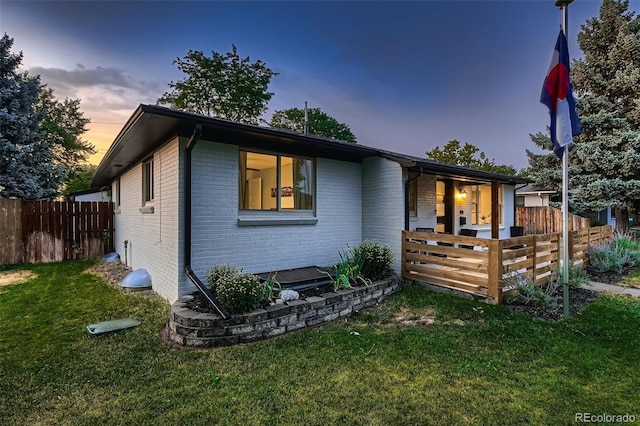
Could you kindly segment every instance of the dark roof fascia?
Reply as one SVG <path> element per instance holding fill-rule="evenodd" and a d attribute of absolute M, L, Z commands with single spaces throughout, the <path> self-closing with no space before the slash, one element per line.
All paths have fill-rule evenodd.
<path fill-rule="evenodd" d="M 485 172 L 464 167 L 445 164 L 430 160 L 406 155 L 342 141 L 287 130 L 247 124 L 172 109 L 155 105 L 140 104 L 134 112 L 116 138 L 98 167 L 91 183 L 92 188 L 109 185 L 115 179 L 175 136 L 189 137 L 192 133 L 194 127 L 198 122 L 203 128 L 201 140 L 231 144 L 250 149 L 260 149 L 286 152 L 295 155 L 326 158 L 360 163 L 365 158 L 379 156 L 398 162 L 402 167 L 417 171 L 421 168 L 426 173 L 465 180 L 475 179 L 483 181 L 513 184 L 530 182 L 522 178 Z M 127 152 L 120 154 L 128 143 Z"/>
<path fill-rule="evenodd" d="M 141 104 L 129 119 L 99 165 L 91 184 L 93 188 L 108 184 L 169 140 L 171 135 L 187 137 L 191 135 L 196 124 L 200 123 L 203 129 L 201 140 L 206 141 L 234 144 L 241 147 L 286 152 L 295 155 L 321 157 L 354 162 L 361 162 L 365 158 L 379 155 L 378 151 L 373 148 L 346 142 L 284 130 L 239 123 L 217 118 L 175 110 L 158 106 Z M 138 148 L 128 155 L 120 153 L 128 143 L 127 149 Z M 153 133 L 153 140 L 138 133 L 144 130 L 148 133 Z M 121 161 L 115 159 L 126 157 L 125 164 Z M 145 125 L 154 129 L 145 129 Z M 148 125 L 153 121 L 153 126 Z"/>
<path fill-rule="evenodd" d="M 464 180 L 477 180 L 489 182 L 495 182 L 507 184 L 520 184 L 529 183 L 531 180 L 516 176 L 493 173 L 462 166 L 452 165 L 422 158 L 385 151 L 381 151 L 383 156 L 398 162 L 404 167 L 406 167 L 413 171 L 419 172 L 421 170 L 425 173 L 438 175 L 444 177 L 454 178 Z"/>

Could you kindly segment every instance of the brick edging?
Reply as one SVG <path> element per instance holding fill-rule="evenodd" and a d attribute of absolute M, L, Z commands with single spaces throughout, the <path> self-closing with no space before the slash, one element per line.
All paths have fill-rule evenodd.
<path fill-rule="evenodd" d="M 319 297 L 314 296 L 308 298 L 270 306 L 265 309 L 259 308 L 244 314 L 233 314 L 227 321 L 213 313 L 202 313 L 187 308 L 186 303 L 194 296 L 184 296 L 173 304 L 166 332 L 168 341 L 183 346 L 198 348 L 225 346 L 261 340 L 335 320 L 374 305 L 399 289 L 399 280 L 396 276 L 365 286 L 325 293 Z"/>

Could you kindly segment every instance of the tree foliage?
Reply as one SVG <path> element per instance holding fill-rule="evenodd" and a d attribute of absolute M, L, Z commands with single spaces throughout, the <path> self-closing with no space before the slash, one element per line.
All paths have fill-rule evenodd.
<path fill-rule="evenodd" d="M 78 167 L 73 175 L 68 179 L 62 192 L 63 196 L 73 192 L 90 189 L 91 187 L 90 183 L 97 168 L 96 165 L 83 164 Z"/>
<path fill-rule="evenodd" d="M 41 125 L 45 117 L 43 112 L 36 109 L 41 85 L 38 77 L 33 77 L 25 73 L 19 73 L 18 68 L 22 61 L 22 53 L 16 54 L 12 53 L 13 40 L 5 34 L 0 40 L 0 188 L 0 196 L 5 197 L 13 196 L 25 199 L 46 199 L 55 196 L 58 189 L 67 176 L 67 168 L 62 164 L 56 163 L 50 146 L 45 139 Z"/>
<path fill-rule="evenodd" d="M 80 138 L 90 120 L 85 118 L 80 110 L 80 100 L 66 99 L 61 102 L 56 100 L 51 89 L 41 83 L 39 76 L 31 76 L 27 73 L 18 71 L 23 57 L 22 53 L 12 53 L 13 40 L 5 33 L 0 42 L 0 184 L 3 188 L 0 192 L 0 196 L 7 197 L 13 196 L 25 199 L 50 199 L 56 197 L 61 187 L 69 176 L 73 176 L 80 166 L 94 151 L 94 146 Z"/>
<path fill-rule="evenodd" d="M 307 114 L 310 134 L 356 143 L 356 137 L 352 132 L 347 124 L 338 122 L 336 119 L 321 111 L 321 108 L 309 108 Z M 302 133 L 304 132 L 305 116 L 304 109 L 294 108 L 283 110 L 279 110 L 275 111 L 269 123 L 269 127 L 287 129 Z"/>
<path fill-rule="evenodd" d="M 570 209 L 581 214 L 601 210 L 608 207 L 615 207 L 617 226 L 621 229 L 628 227 L 628 210 L 640 197 L 640 19 L 628 10 L 628 1 L 603 0 L 599 16 L 588 19 L 582 26 L 577 39 L 585 58 L 572 61 L 572 77 L 574 90 L 578 96 L 577 104 L 584 131 L 569 147 L 569 168 Z M 526 151 L 529 158 L 528 175 L 535 179 L 535 185 L 541 189 L 559 189 L 561 185 L 561 161 L 552 153 L 539 155 Z M 544 150 L 551 150 L 551 142 L 546 134 L 538 133 L 531 135 L 533 143 Z"/>
<path fill-rule="evenodd" d="M 232 51 L 225 54 L 212 51 L 212 56 L 208 57 L 201 51 L 190 50 L 183 58 L 176 58 L 173 62 L 186 76 L 182 81 L 168 83 L 171 90 L 158 99 L 158 104 L 167 104 L 176 109 L 257 125 L 259 117 L 267 110 L 267 105 L 273 94 L 268 89 L 271 77 L 279 75 L 261 61 L 251 62 L 249 57 L 242 58 L 238 55 L 236 46 L 232 44 Z"/>
<path fill-rule="evenodd" d="M 90 122 L 80 110 L 80 100 L 67 98 L 63 101 L 56 100 L 52 89 L 45 85 L 41 88 L 36 110 L 44 115 L 40 127 L 43 132 L 44 138 L 51 147 L 56 161 L 66 167 L 71 178 L 85 167 L 89 156 L 95 153 L 94 145 L 82 139 L 82 135 L 87 131 L 87 126 Z"/>
<path fill-rule="evenodd" d="M 448 164 L 463 166 L 489 172 L 507 175 L 516 175 L 517 171 L 514 167 L 507 165 L 496 165 L 494 160 L 487 157 L 485 153 L 481 151 L 475 146 L 466 142 L 462 147 L 460 142 L 456 140 L 450 140 L 443 148 L 437 147 L 430 151 L 425 152 L 428 159 Z"/>

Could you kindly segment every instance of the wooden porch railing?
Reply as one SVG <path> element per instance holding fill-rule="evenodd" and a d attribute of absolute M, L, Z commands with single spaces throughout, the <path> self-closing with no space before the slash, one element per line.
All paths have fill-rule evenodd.
<path fill-rule="evenodd" d="M 555 274 L 558 269 L 561 250 L 560 233 L 554 233 L 516 237 L 499 240 L 431 233 L 403 231 L 402 264 L 402 278 L 411 279 L 492 299 L 494 303 L 501 303 L 504 294 L 512 290 L 517 283 L 517 277 L 523 274 L 535 278 L 536 284 L 544 284 L 555 278 Z M 570 256 L 576 263 L 587 262 L 588 247 L 603 243 L 611 238 L 611 226 L 605 226 L 570 232 Z"/>

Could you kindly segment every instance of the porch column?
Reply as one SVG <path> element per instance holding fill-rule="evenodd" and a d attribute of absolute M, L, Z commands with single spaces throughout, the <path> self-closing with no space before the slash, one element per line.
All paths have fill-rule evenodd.
<path fill-rule="evenodd" d="M 455 234 L 455 182 L 450 179 L 444 180 L 445 188 L 444 205 L 445 203 L 445 228 L 444 232 L 448 234 Z"/>
<path fill-rule="evenodd" d="M 499 184 L 496 182 L 492 182 L 491 185 L 491 239 L 499 239 L 499 222 L 500 218 L 499 205 Z"/>

